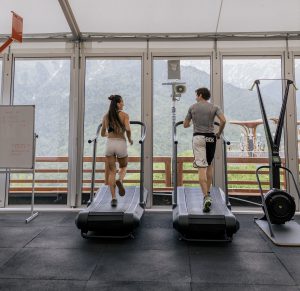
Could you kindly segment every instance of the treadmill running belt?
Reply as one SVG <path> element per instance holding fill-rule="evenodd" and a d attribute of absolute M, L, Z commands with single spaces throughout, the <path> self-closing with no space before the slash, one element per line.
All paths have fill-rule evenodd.
<path fill-rule="evenodd" d="M 190 215 L 198 215 L 203 214 L 212 216 L 217 215 L 221 215 L 223 216 L 228 210 L 221 195 L 219 188 L 213 187 L 210 194 L 212 199 L 212 204 L 210 212 L 205 213 L 202 211 L 203 207 L 203 194 L 199 187 L 197 188 L 184 188 L 184 192 L 186 204 L 187 206 L 187 210 Z"/>
<path fill-rule="evenodd" d="M 115 214 L 119 213 L 123 213 L 127 211 L 133 203 L 139 200 L 139 193 L 138 188 L 134 186 L 130 187 L 126 187 L 126 192 L 125 196 L 121 197 L 117 194 L 116 196 L 118 201 L 118 203 L 116 207 L 112 207 L 111 204 L 111 195 L 110 190 L 108 186 L 102 186 L 98 191 L 89 209 L 91 215 L 98 214 L 100 211 L 102 215 L 114 213 Z"/>

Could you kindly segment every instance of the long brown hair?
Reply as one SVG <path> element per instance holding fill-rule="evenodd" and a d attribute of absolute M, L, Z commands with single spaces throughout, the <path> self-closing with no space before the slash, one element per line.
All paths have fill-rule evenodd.
<path fill-rule="evenodd" d="M 107 112 L 108 124 L 108 128 L 113 130 L 116 133 L 120 133 L 124 131 L 125 131 L 125 127 L 123 123 L 121 121 L 119 117 L 117 104 L 121 102 L 122 101 L 122 97 L 119 95 L 111 95 L 111 96 L 107 98 L 111 101 L 108 113 Z"/>

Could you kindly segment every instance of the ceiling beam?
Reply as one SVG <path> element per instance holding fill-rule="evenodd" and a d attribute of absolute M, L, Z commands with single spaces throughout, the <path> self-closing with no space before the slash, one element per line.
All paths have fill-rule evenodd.
<path fill-rule="evenodd" d="M 82 36 L 83 41 L 126 41 L 143 41 L 147 40 L 156 41 L 216 41 L 214 40 L 223 41 L 238 41 L 279 40 L 300 40 L 300 31 L 296 31 L 294 32 L 251 32 L 244 32 L 212 33 L 173 33 L 165 34 L 161 33 L 145 34 L 140 33 L 136 34 L 132 33 L 133 34 L 119 33 L 121 34 L 113 33 L 90 33 L 84 32 Z"/>
<path fill-rule="evenodd" d="M 75 17 L 73 13 L 70 5 L 68 1 L 69 0 L 58 0 L 69 26 L 71 30 L 74 40 L 81 40 L 82 36 L 81 32 L 77 23 Z"/>
<path fill-rule="evenodd" d="M 103 33 L 81 32 L 80 41 L 98 41 L 102 42 L 119 41 L 123 41 L 128 42 L 133 41 L 145 41 L 149 40 L 154 41 L 223 41 L 246 41 L 285 40 L 300 40 L 300 31 L 281 32 L 272 32 L 243 32 L 213 33 L 173 33 L 165 34 L 161 33 L 145 34 L 140 33 L 136 34 L 124 33 Z M 74 35 L 70 32 L 63 33 L 51 33 L 29 34 L 23 34 L 23 42 L 50 42 L 54 41 L 61 42 L 70 42 L 74 41 Z M 0 43 L 6 40 L 11 36 L 9 35 L 0 34 Z"/>

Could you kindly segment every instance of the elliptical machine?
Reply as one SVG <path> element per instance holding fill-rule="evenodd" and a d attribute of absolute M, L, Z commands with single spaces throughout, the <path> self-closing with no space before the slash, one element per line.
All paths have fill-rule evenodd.
<path fill-rule="evenodd" d="M 300 198 L 300 194 L 299 189 L 292 172 L 281 164 L 281 159 L 279 154 L 280 144 L 286 108 L 290 84 L 296 88 L 292 80 L 283 79 L 281 80 L 286 80 L 286 86 L 280 113 L 274 138 L 272 137 L 259 85 L 261 81 L 256 79 L 251 89 L 252 89 L 256 86 L 266 137 L 269 153 L 269 166 L 259 166 L 256 171 L 256 176 L 262 200 L 262 206 L 264 213 L 263 217 L 255 220 L 257 224 L 272 241 L 275 245 L 296 246 L 300 246 L 300 228 L 299 224 L 292 220 L 295 214 L 296 207 L 294 199 L 287 191 L 280 189 L 280 170 L 282 169 L 291 175 L 299 198 Z M 270 185 L 270 189 L 265 195 L 263 192 L 261 182 L 259 175 L 261 169 L 269 169 Z"/>

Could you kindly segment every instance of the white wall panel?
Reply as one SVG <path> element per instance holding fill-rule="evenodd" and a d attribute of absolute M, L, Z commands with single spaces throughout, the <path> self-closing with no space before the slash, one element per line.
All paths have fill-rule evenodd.
<path fill-rule="evenodd" d="M 11 34 L 11 27 L 12 11 L 23 17 L 23 34 L 44 33 L 53 33 L 70 32 L 70 29 L 58 1 L 56 0 L 0 0 L 0 34 Z"/>
<path fill-rule="evenodd" d="M 227 0 L 223 0 L 222 11 L 220 17 L 218 32 L 257 32 L 280 31 L 300 31 L 300 0 Z"/>
<path fill-rule="evenodd" d="M 68 0 L 71 6 L 81 31 L 88 32 L 115 33 L 172 33 L 215 32 L 221 0 L 141 0 L 113 0 L 107 1 L 91 0 L 87 1 L 77 0 Z"/>

